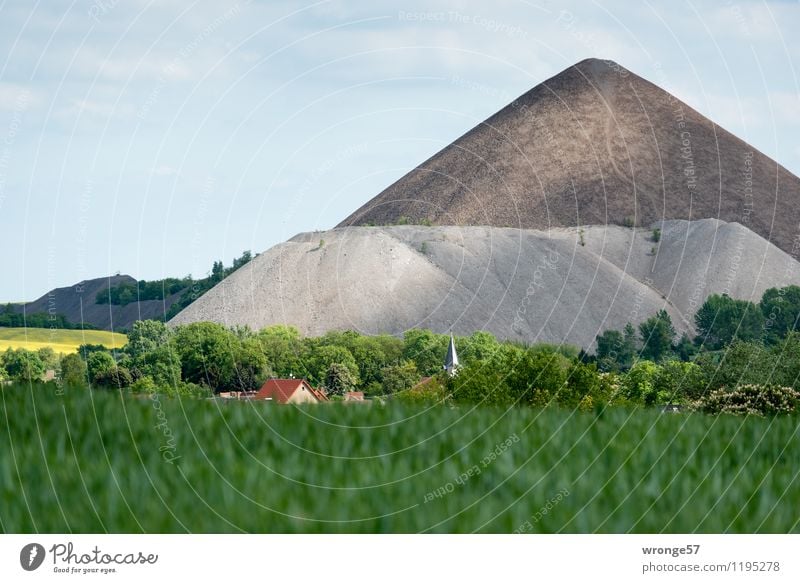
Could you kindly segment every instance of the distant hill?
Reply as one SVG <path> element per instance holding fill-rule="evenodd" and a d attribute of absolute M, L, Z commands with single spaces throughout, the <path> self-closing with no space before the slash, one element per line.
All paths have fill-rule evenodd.
<path fill-rule="evenodd" d="M 310 336 L 337 329 L 354 329 L 366 333 L 400 333 L 415 326 L 465 334 L 484 329 L 501 338 L 526 341 L 566 342 L 589 348 L 601 331 L 640 322 L 664 308 L 670 313 L 678 331 L 691 330 L 694 312 L 711 293 L 727 293 L 734 297 L 758 301 L 765 289 L 800 282 L 800 263 L 744 226 L 710 219 L 698 221 L 667 221 L 661 224 L 657 243 L 652 230 L 609 226 L 553 229 L 542 231 L 489 227 L 437 226 L 352 227 L 299 235 L 265 252 L 177 315 L 170 324 L 209 320 L 229 325 L 248 325 L 255 329 L 274 324 L 292 324 Z"/>
<path fill-rule="evenodd" d="M 645 226 L 664 219 L 715 219 L 741 223 L 795 257 L 793 242 L 798 233 L 800 180 L 778 164 L 665 91 L 611 61 L 587 59 L 541 83 L 417 167 L 346 218 L 339 226 L 398 224 L 482 225 L 536 229 L 608 224 Z"/>
<path fill-rule="evenodd" d="M 231 267 L 225 267 L 222 261 L 215 261 L 209 275 L 200 279 L 193 279 L 189 276 L 182 278 L 171 278 L 149 281 L 138 281 L 128 275 L 120 275 L 83 281 L 71 286 L 52 290 L 35 301 L 24 304 L 19 303 L 0 306 L 0 328 L 5 327 L 84 328 L 88 327 L 106 330 L 128 330 L 136 320 L 153 319 L 168 320 L 230 274 L 249 262 L 253 257 L 251 251 L 245 251 L 238 257 L 234 258 Z M 20 318 L 24 311 L 25 319 Z"/>
<path fill-rule="evenodd" d="M 151 300 L 135 302 L 124 305 L 98 304 L 96 300 L 99 292 L 107 292 L 109 288 L 121 285 L 137 286 L 137 280 L 127 274 L 87 280 L 68 287 L 56 288 L 34 301 L 24 304 L 13 304 L 12 308 L 15 313 L 42 314 L 60 314 L 73 325 L 88 324 L 92 327 L 105 330 L 116 330 L 129 329 L 136 320 L 154 318 L 163 320 L 168 310 L 180 297 L 180 293 L 174 294 L 163 300 Z"/>

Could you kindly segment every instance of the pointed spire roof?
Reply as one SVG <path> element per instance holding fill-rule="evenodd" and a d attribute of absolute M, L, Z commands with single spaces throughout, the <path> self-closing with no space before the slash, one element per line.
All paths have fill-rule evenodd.
<path fill-rule="evenodd" d="M 451 334 L 447 352 L 444 364 L 444 368 L 450 375 L 454 375 L 459 365 L 458 357 L 457 354 L 453 335 Z"/>

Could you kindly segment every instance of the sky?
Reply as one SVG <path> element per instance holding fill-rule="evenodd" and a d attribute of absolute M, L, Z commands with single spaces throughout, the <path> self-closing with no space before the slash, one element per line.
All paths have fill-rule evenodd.
<path fill-rule="evenodd" d="M 0 301 L 30 301 L 52 289 L 120 272 L 142 279 L 206 275 L 217 258 L 228 264 L 245 249 L 260 252 L 301 232 L 331 228 L 395 180 L 527 90 L 586 57 L 612 59 L 677 96 L 800 176 L 800 2 L 728 1 L 523 1 L 298 1 L 0 0 Z"/>

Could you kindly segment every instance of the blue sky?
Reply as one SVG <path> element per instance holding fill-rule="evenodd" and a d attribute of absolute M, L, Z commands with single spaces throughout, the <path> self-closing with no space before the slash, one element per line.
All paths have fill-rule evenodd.
<path fill-rule="evenodd" d="M 142 278 L 206 274 L 216 258 L 228 263 L 245 248 L 260 252 L 302 231 L 330 228 L 403 174 L 523 92 L 579 60 L 592 56 L 612 59 L 670 91 L 800 175 L 800 39 L 800 2 L 559 2 L 510 0 L 495 6 L 485 2 L 275 1 L 206 2 L 130 0 L 22 1 L 0 2 L 0 246 L 3 250 L 0 301 L 33 300 L 51 288 L 119 272 Z"/>

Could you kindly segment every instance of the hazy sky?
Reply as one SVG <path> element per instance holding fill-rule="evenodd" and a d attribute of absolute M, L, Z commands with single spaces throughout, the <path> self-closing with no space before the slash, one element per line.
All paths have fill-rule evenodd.
<path fill-rule="evenodd" d="M 124 0 L 20 1 L 0 2 L 0 228 L 0 300 L 32 300 L 52 288 L 120 271 L 141 278 L 206 274 L 215 258 L 229 262 L 244 249 L 260 252 L 299 232 L 330 228 L 393 181 L 520 94 L 581 59 L 592 56 L 612 59 L 668 90 L 800 175 L 799 2 L 546 2 L 441 2 L 319 1 L 210 2 Z"/>

